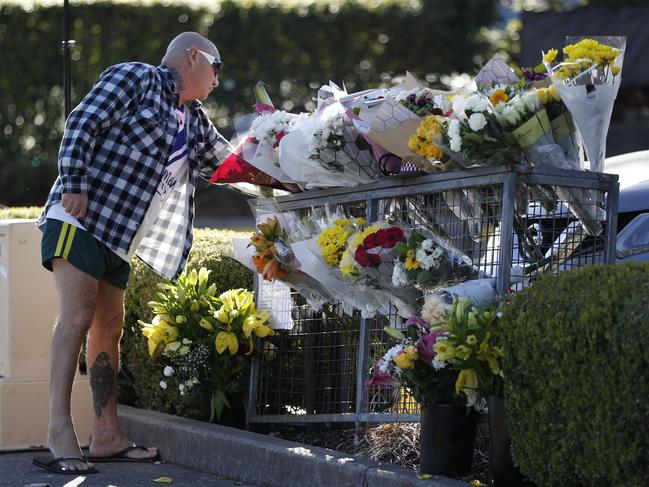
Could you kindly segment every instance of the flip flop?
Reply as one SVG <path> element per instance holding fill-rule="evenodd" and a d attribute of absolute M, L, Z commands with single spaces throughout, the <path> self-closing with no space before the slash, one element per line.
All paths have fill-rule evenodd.
<path fill-rule="evenodd" d="M 50 455 L 46 456 L 33 457 L 33 464 L 48 471 L 60 474 L 74 475 L 93 474 L 97 473 L 97 470 L 93 467 L 89 467 L 85 469 L 72 470 L 64 468 L 60 463 L 64 461 L 77 460 L 85 463 L 88 460 L 84 457 L 62 457 L 54 458 Z"/>
<path fill-rule="evenodd" d="M 147 447 L 139 446 L 129 446 L 111 455 L 98 457 L 94 456 L 89 456 L 87 460 L 94 463 L 109 462 L 123 462 L 146 463 L 151 463 L 157 461 L 159 458 L 159 453 L 153 458 L 137 458 L 129 457 L 128 454 L 133 451 L 138 449 L 147 450 Z"/>

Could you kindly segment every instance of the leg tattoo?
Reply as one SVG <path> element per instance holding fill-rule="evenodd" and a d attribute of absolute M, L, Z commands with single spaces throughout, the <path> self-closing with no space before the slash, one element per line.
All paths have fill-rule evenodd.
<path fill-rule="evenodd" d="M 110 356 L 105 352 L 101 352 L 97 357 L 90 369 L 90 383 L 92 391 L 94 409 L 97 417 L 101 417 L 102 411 L 107 404 L 112 394 L 114 382 L 114 372 L 110 362 Z"/>

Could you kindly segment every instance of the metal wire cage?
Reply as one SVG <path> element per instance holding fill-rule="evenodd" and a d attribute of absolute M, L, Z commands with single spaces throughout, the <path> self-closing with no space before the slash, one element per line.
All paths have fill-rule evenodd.
<path fill-rule="evenodd" d="M 543 275 L 590 264 L 612 263 L 615 255 L 618 190 L 617 176 L 561 170 L 534 170 L 524 167 L 484 168 L 435 175 L 386 178 L 362 187 L 315 191 L 278 198 L 276 203 L 281 211 L 293 211 L 304 217 L 326 205 L 337 207 L 351 216 L 365 216 L 368 221 L 384 220 L 411 229 L 436 233 L 455 249 L 470 257 L 478 274 L 495 278 L 498 293 L 526 288 Z M 359 313 L 345 314 L 339 304 L 329 303 L 316 313 L 301 296 L 279 283 L 269 283 L 257 280 L 257 297 L 286 326 L 266 343 L 262 352 L 253 359 L 248 416 L 249 423 L 315 423 L 419 421 L 419 409 L 413 398 L 401 388 L 363 387 L 374 360 L 393 344 L 383 331 L 384 326 L 402 327 L 402 321 L 393 306 L 388 314 L 364 320 Z M 258 201 L 260 209 L 267 203 Z"/>

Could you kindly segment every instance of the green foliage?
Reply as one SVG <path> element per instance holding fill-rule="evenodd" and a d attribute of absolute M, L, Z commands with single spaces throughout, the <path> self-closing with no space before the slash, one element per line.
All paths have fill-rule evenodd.
<path fill-rule="evenodd" d="M 148 302 L 157 299 L 157 284 L 165 282 L 138 259 L 134 258 L 132 262 L 132 270 L 125 298 L 125 327 L 121 345 L 122 367 L 132 377 L 136 404 L 141 407 L 189 417 L 199 417 L 198 403 L 196 397 L 191 395 L 180 396 L 177 382 L 172 378 L 168 381 L 169 387 L 165 390 L 161 389 L 159 383 L 161 379 L 163 366 L 158 359 L 149 358 L 146 339 L 142 334 L 138 319 L 148 323 L 152 317 L 151 309 L 147 306 Z M 252 289 L 252 272 L 231 257 L 232 253 L 231 238 L 244 238 L 248 233 L 223 230 L 205 230 L 197 229 L 194 233 L 194 245 L 189 257 L 188 268 L 193 269 L 205 267 L 211 271 L 208 282 L 215 285 L 217 295 L 231 288 L 239 288 Z M 126 400 L 123 394 L 121 399 Z"/>
<path fill-rule="evenodd" d="M 258 80 L 264 80 L 277 107 L 292 111 L 312 110 L 315 88 L 331 79 L 354 90 L 390 83 L 391 79 L 409 70 L 436 86 L 442 85 L 440 75 L 461 72 L 473 73 L 489 57 L 490 45 L 481 27 L 493 24 L 497 17 L 497 0 L 423 0 L 419 7 L 405 7 L 402 2 L 379 2 L 372 7 L 348 0 L 339 3 L 315 2 L 311 5 L 273 6 L 230 1 L 220 2 L 214 11 L 176 6 L 98 3 L 71 5 L 72 37 L 77 43 L 72 56 L 72 107 L 79 102 L 106 67 L 121 62 L 135 60 L 158 64 L 170 39 L 182 31 L 193 30 L 208 36 L 220 48 L 224 64 L 220 86 L 205 106 L 215 124 L 229 137 L 234 116 L 250 112 L 254 100 L 253 89 Z M 61 37 L 62 6 L 36 7 L 29 12 L 17 6 L 0 5 L 0 50 L 3 54 L 3 75 L 0 79 L 0 204 L 42 204 L 57 173 L 57 156 L 63 125 Z"/>
<path fill-rule="evenodd" d="M 646 485 L 649 469 L 649 330 L 645 322 L 649 305 L 649 265 L 637 263 L 617 266 L 595 266 L 562 273 L 556 277 L 546 276 L 533 286 L 515 296 L 503 319 L 505 395 L 514 459 L 526 476 L 542 486 L 595 485 L 633 486 Z"/>
<path fill-rule="evenodd" d="M 34 219 L 38 217 L 42 211 L 42 207 L 31 206 L 33 207 L 14 207 L 0 208 L 0 220 L 7 219 Z"/>

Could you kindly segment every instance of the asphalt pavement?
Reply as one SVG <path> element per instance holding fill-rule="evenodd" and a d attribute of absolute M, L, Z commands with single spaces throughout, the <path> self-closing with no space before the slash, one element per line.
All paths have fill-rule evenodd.
<path fill-rule="evenodd" d="M 104 463 L 96 464 L 98 474 L 86 475 L 65 475 L 50 473 L 32 464 L 32 457 L 47 454 L 45 451 L 0 452 L 0 487 L 150 487 L 161 486 L 182 487 L 230 487 L 234 486 L 247 487 L 257 487 L 252 484 L 240 482 L 226 477 L 207 473 L 170 463 Z M 171 479 L 171 483 L 154 482 L 162 477 Z"/>

